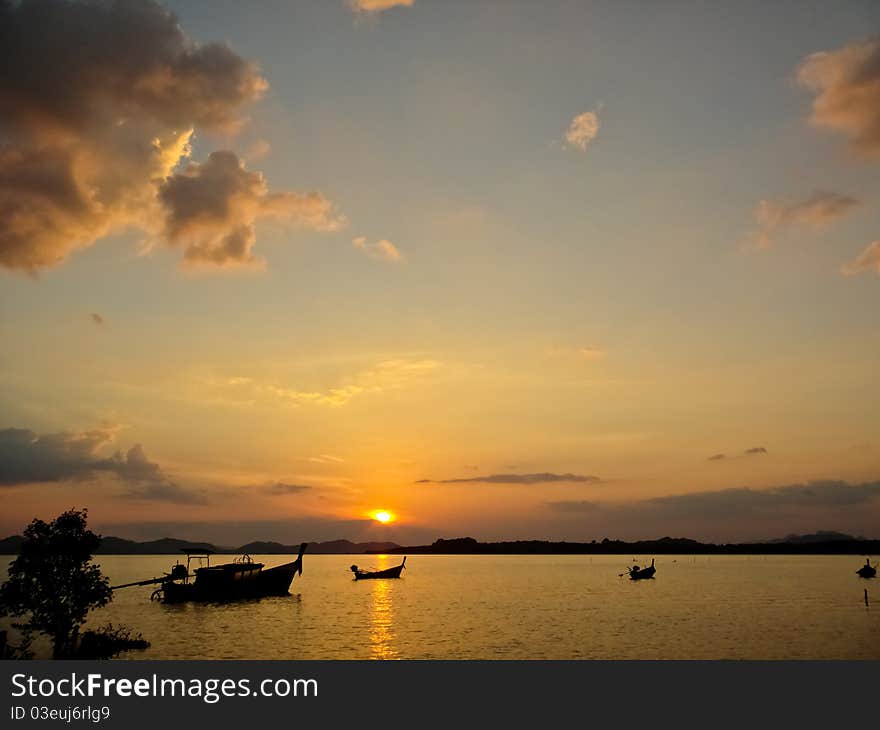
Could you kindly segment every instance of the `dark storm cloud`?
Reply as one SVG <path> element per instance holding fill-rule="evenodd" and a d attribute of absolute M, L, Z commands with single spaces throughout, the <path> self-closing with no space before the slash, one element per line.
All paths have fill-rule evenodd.
<path fill-rule="evenodd" d="M 831 519 L 836 524 L 853 521 L 855 515 L 880 508 L 880 481 L 853 483 L 842 481 L 817 481 L 760 489 L 745 487 L 679 494 L 627 502 L 556 501 L 546 503 L 549 509 L 561 515 L 588 520 L 594 515 L 595 530 L 617 530 L 639 535 L 664 534 L 673 529 L 692 535 L 729 528 L 741 533 L 761 525 L 763 529 L 784 530 L 794 524 L 802 524 L 813 529 L 825 529 Z"/>
<path fill-rule="evenodd" d="M 101 456 L 100 451 L 112 442 L 114 435 L 111 429 L 97 429 L 85 432 L 63 432 L 39 435 L 30 429 L 9 428 L 0 430 L 0 486 L 10 487 L 34 483 L 80 481 L 111 474 L 126 485 L 127 490 L 118 496 L 143 500 L 195 503 L 205 501 L 199 494 L 173 483 L 158 464 L 149 460 L 140 444 L 136 444 L 124 452 L 118 451 L 109 456 Z"/>
<path fill-rule="evenodd" d="M 560 474 L 552 473 L 531 473 L 529 474 L 495 474 L 483 476 L 454 478 L 437 480 L 431 479 L 422 479 L 415 482 L 422 484 L 428 483 L 443 484 L 468 483 L 513 484 L 536 484 L 561 482 L 590 483 L 600 482 L 600 478 L 596 476 L 580 475 L 569 473 Z"/>
<path fill-rule="evenodd" d="M 816 481 L 807 483 L 779 486 L 768 489 L 757 489 L 746 487 L 653 498 L 636 504 L 639 508 L 677 516 L 687 516 L 724 519 L 739 516 L 788 510 L 794 508 L 814 508 L 829 509 L 866 504 L 880 497 L 880 481 L 853 484 L 843 481 Z"/>
<path fill-rule="evenodd" d="M 0 485 L 11 486 L 24 483 L 75 480 L 89 477 L 99 472 L 110 472 L 120 474 L 143 473 L 156 466 L 146 460 L 140 447 L 134 447 L 125 455 L 118 453 L 108 458 L 101 458 L 97 451 L 112 440 L 112 432 L 99 429 L 80 433 L 67 432 L 39 435 L 28 429 L 8 428 L 0 430 Z"/>

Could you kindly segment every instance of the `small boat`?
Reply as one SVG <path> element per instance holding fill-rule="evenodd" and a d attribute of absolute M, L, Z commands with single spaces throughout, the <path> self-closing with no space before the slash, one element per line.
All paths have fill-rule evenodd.
<path fill-rule="evenodd" d="M 866 564 L 859 569 L 856 573 L 863 578 L 874 578 L 877 572 L 876 567 L 870 564 L 870 559 L 866 559 Z"/>
<path fill-rule="evenodd" d="M 401 564 L 397 566 L 384 570 L 368 571 L 362 570 L 356 565 L 350 566 L 350 570 L 353 572 L 355 580 L 373 579 L 393 579 L 400 578 L 401 573 L 405 566 L 406 555 Z"/>
<path fill-rule="evenodd" d="M 649 579 L 653 578 L 656 571 L 654 564 L 654 560 L 652 557 L 651 566 L 644 568 L 640 568 L 637 564 L 628 569 L 628 574 L 631 580 Z"/>
<path fill-rule="evenodd" d="M 264 564 L 254 562 L 250 555 L 244 555 L 230 563 L 210 566 L 210 556 L 215 553 L 205 550 L 184 550 L 187 556 L 187 565 L 175 564 L 170 572 L 161 577 L 113 587 L 113 590 L 133 586 L 160 584 L 151 594 L 151 600 L 160 600 L 165 603 L 180 603 L 188 601 L 217 602 L 247 598 L 288 595 L 290 586 L 296 574 L 302 574 L 302 559 L 308 543 L 302 543 L 297 560 L 264 570 Z M 205 565 L 191 570 L 192 560 L 205 561 Z"/>

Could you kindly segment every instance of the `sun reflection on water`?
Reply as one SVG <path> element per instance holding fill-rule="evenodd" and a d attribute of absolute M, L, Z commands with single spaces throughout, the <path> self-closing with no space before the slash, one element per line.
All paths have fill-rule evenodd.
<path fill-rule="evenodd" d="M 371 653 L 371 659 L 395 659 L 399 658 L 395 645 L 394 617 L 392 596 L 393 588 L 390 581 L 380 579 L 371 581 L 370 631 Z M 388 560 L 387 556 L 380 556 L 378 569 L 385 569 Z"/>

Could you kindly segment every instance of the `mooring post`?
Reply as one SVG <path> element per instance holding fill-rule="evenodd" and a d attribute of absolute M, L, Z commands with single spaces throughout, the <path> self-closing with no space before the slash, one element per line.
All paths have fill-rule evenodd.
<path fill-rule="evenodd" d="M 869 606 L 868 593 L 867 589 L 865 587 L 864 592 L 864 601 L 867 608 Z"/>

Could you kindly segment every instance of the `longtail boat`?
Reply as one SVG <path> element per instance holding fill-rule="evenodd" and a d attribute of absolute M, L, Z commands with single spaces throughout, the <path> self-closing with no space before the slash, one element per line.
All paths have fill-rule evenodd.
<path fill-rule="evenodd" d="M 866 564 L 859 569 L 856 573 L 863 578 L 874 578 L 876 575 L 876 566 L 871 565 L 870 559 L 866 559 Z"/>
<path fill-rule="evenodd" d="M 628 570 L 628 574 L 631 580 L 649 579 L 654 577 L 656 570 L 654 566 L 654 560 L 652 557 L 651 565 L 645 568 L 641 568 L 637 565 L 633 566 Z"/>
<path fill-rule="evenodd" d="M 375 579 L 393 579 L 400 578 L 401 573 L 405 566 L 406 555 L 401 564 L 385 570 L 368 571 L 360 569 L 357 565 L 350 566 L 350 570 L 353 572 L 355 580 Z"/>
<path fill-rule="evenodd" d="M 247 598 L 288 595 L 290 586 L 296 574 L 302 574 L 302 559 L 308 543 L 302 543 L 296 560 L 266 570 L 263 563 L 254 562 L 250 555 L 244 555 L 230 563 L 210 566 L 210 557 L 214 552 L 205 550 L 185 550 L 187 561 L 185 566 L 179 563 L 172 567 L 170 572 L 161 577 L 111 587 L 115 590 L 133 586 L 158 585 L 151 595 L 151 600 L 160 600 L 166 603 L 179 603 L 188 601 L 217 602 Z M 205 561 L 205 565 L 191 570 L 192 560 Z"/>

